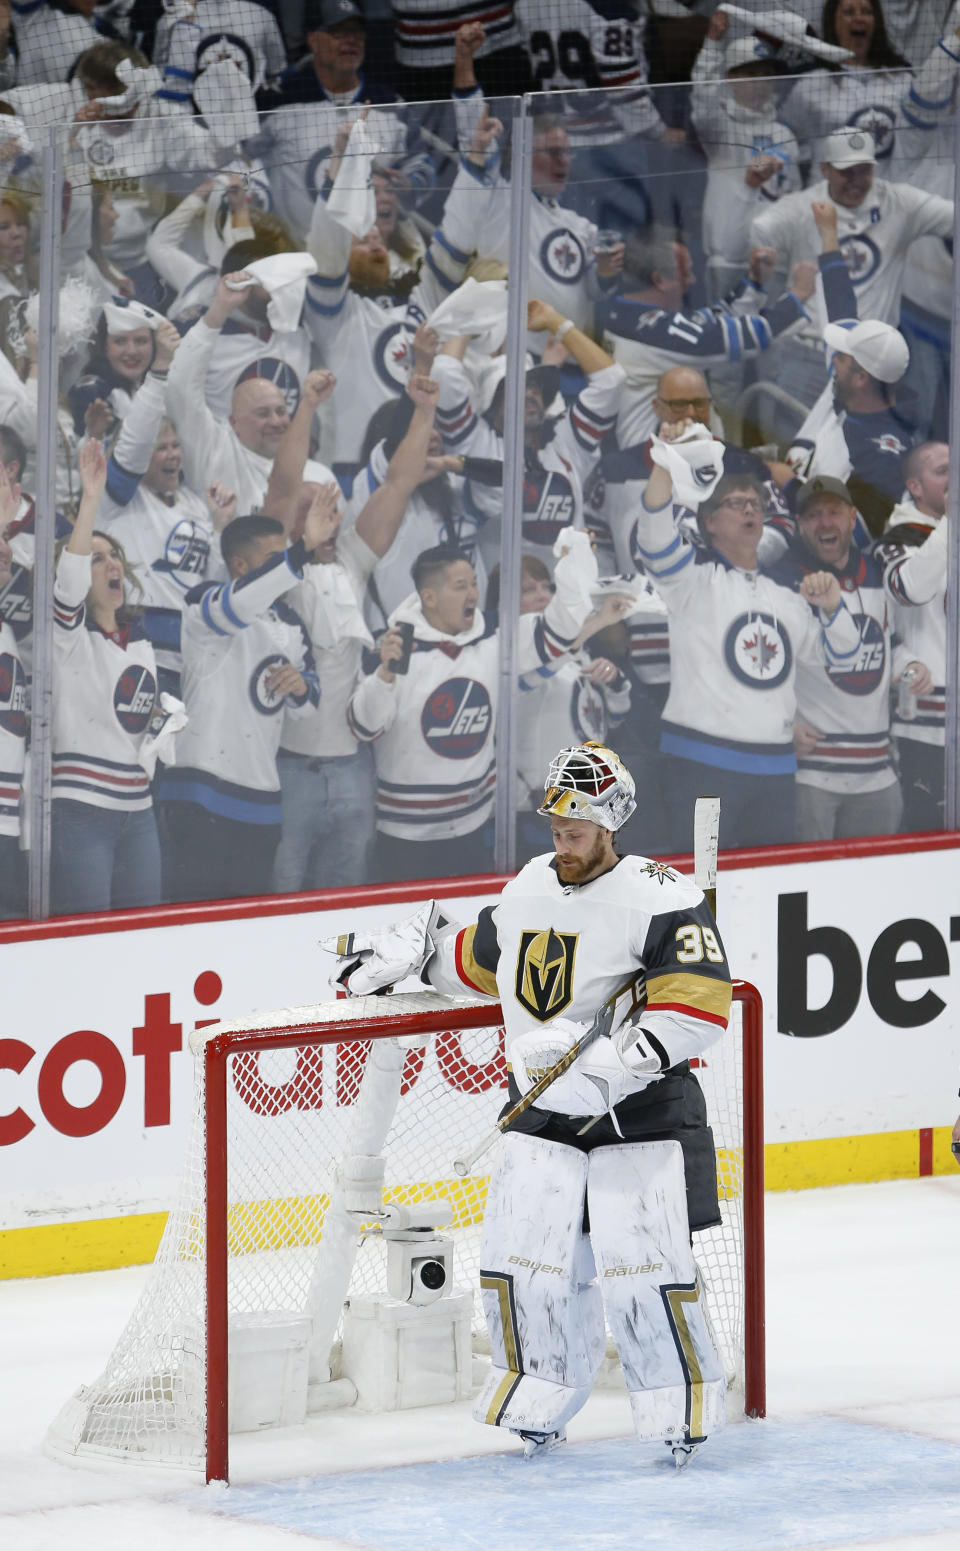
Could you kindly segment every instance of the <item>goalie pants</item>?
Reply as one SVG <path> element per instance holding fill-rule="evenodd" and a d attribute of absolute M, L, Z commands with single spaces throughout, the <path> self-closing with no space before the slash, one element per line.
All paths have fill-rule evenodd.
<path fill-rule="evenodd" d="M 625 1377 L 636 1435 L 641 1439 L 701 1439 L 723 1424 L 726 1386 L 722 1366 L 710 1333 L 690 1242 L 681 1147 L 677 1141 L 651 1141 L 596 1148 L 588 1154 L 561 1143 L 516 1133 L 508 1135 L 488 1194 L 482 1238 L 481 1289 L 491 1343 L 492 1368 L 473 1411 L 478 1421 L 515 1430 L 559 1430 L 586 1402 L 605 1354 L 607 1319 Z M 583 1233 L 585 1203 L 589 1212 L 589 1233 Z"/>

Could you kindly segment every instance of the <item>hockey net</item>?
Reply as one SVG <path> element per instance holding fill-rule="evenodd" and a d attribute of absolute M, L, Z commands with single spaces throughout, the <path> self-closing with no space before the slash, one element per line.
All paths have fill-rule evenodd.
<path fill-rule="evenodd" d="M 347 1386 L 339 1378 L 339 1343 L 344 1299 L 385 1293 L 385 1246 L 377 1232 L 364 1234 L 344 1209 L 343 1175 L 357 1157 L 383 1157 L 383 1201 L 406 1204 L 442 1199 L 453 1209 L 447 1232 L 454 1242 L 454 1288 L 472 1290 L 474 1349 L 484 1352 L 485 1332 L 479 1299 L 479 1231 L 495 1147 L 462 1179 L 451 1166 L 458 1149 L 490 1128 L 505 1100 L 506 1070 L 498 1006 L 423 992 L 331 1002 L 218 1025 L 195 1035 L 195 1108 L 183 1174 L 150 1277 L 101 1376 L 75 1393 L 52 1424 L 47 1441 L 54 1453 L 205 1470 L 208 1479 L 227 1479 L 228 1354 L 239 1333 L 261 1322 L 306 1321 L 309 1334 L 308 1411 L 326 1408 Z M 694 1248 L 731 1387 L 752 1415 L 764 1414 L 761 1006 L 754 987 L 737 982 L 730 1031 L 699 1066 L 717 1149 L 723 1226 L 697 1235 Z"/>

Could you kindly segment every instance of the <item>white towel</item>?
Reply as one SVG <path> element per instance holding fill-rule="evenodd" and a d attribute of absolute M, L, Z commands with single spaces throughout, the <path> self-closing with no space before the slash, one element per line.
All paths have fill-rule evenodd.
<path fill-rule="evenodd" d="M 442 342 L 458 336 L 468 335 L 474 340 L 476 351 L 491 356 L 502 348 L 506 339 L 508 301 L 506 280 L 478 281 L 468 279 L 442 302 L 427 319 L 428 326 L 434 329 Z"/>
<path fill-rule="evenodd" d="M 302 252 L 290 252 L 254 261 L 246 266 L 245 272 L 271 296 L 267 311 L 267 318 L 273 330 L 279 333 L 292 332 L 297 328 L 303 306 L 308 275 L 315 273 L 316 265 L 311 256 Z M 229 289 L 244 289 L 250 282 L 228 282 Z"/>
<path fill-rule="evenodd" d="M 354 236 L 361 238 L 369 231 L 376 221 L 376 202 L 370 179 L 374 157 L 381 148 L 377 136 L 366 120 L 358 118 L 352 128 L 338 173 L 327 201 L 327 210 L 330 216 Z"/>

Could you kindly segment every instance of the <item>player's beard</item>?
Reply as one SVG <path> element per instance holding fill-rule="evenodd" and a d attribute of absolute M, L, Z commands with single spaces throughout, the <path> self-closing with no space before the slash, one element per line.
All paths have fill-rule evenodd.
<path fill-rule="evenodd" d="M 598 826 L 594 844 L 585 856 L 574 857 L 562 862 L 558 853 L 556 867 L 557 876 L 562 885 L 579 884 L 590 879 L 595 874 L 604 869 L 607 859 L 607 848 L 605 842 L 606 831 Z"/>

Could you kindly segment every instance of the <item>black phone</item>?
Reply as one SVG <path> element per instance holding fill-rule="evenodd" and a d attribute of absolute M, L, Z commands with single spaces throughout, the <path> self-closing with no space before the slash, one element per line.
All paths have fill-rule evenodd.
<path fill-rule="evenodd" d="M 401 635 L 403 648 L 401 656 L 389 664 L 390 671 L 399 675 L 406 675 L 408 671 L 413 644 L 414 634 L 414 624 L 409 621 L 398 622 L 395 627 Z"/>

